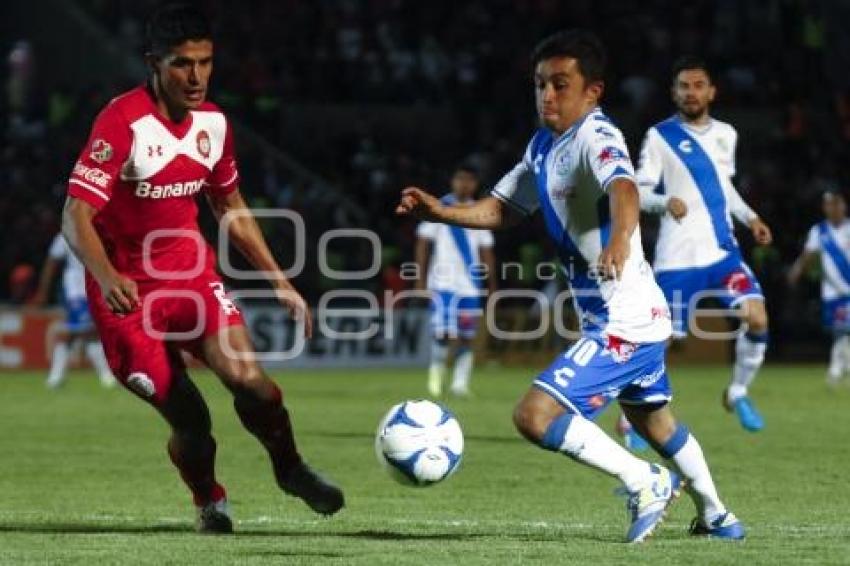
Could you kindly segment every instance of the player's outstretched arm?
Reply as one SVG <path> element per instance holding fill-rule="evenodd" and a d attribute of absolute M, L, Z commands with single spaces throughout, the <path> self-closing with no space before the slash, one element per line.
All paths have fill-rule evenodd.
<path fill-rule="evenodd" d="M 45 260 L 41 270 L 37 289 L 29 303 L 36 306 L 47 304 L 49 291 L 52 283 L 59 269 L 61 261 L 49 256 Z"/>
<path fill-rule="evenodd" d="M 819 257 L 819 253 L 814 251 L 803 251 L 794 262 L 787 275 L 788 283 L 791 287 L 795 287 L 799 282 L 803 274 Z"/>
<path fill-rule="evenodd" d="M 640 209 L 639 194 L 634 182 L 625 178 L 613 180 L 608 189 L 611 215 L 611 229 L 608 245 L 602 251 L 598 261 L 600 274 L 606 277 L 619 278 L 623 271 L 625 263 L 629 256 L 631 237 L 638 224 Z"/>
<path fill-rule="evenodd" d="M 492 247 L 480 247 L 480 255 L 482 263 L 487 267 L 487 285 L 488 291 L 491 295 L 498 290 L 496 274 L 496 261 L 495 254 Z"/>
<path fill-rule="evenodd" d="M 99 284 L 105 301 L 113 313 L 126 314 L 137 308 L 141 303 L 135 281 L 117 272 L 108 257 L 102 242 L 93 225 L 93 218 L 97 213 L 97 209 L 81 199 L 68 197 L 65 203 L 62 220 L 62 233 L 71 249 Z"/>
<path fill-rule="evenodd" d="M 726 190 L 726 194 L 729 204 L 730 211 L 733 217 L 749 228 L 756 242 L 760 245 L 768 245 L 772 243 L 772 233 L 769 227 L 758 215 L 743 199 L 735 187 L 730 183 Z"/>
<path fill-rule="evenodd" d="M 476 201 L 470 205 L 445 205 L 438 199 L 417 187 L 407 187 L 402 192 L 401 198 L 396 210 L 397 215 L 411 215 L 421 220 L 444 223 L 476 229 L 484 229 L 497 230 L 517 225 L 522 217 L 497 198 L 490 196 Z"/>
<path fill-rule="evenodd" d="M 227 229 L 229 238 L 252 265 L 258 270 L 273 274 L 269 280 L 277 295 L 278 299 L 296 320 L 303 320 L 305 327 L 305 334 L 308 338 L 312 336 L 312 317 L 307 303 L 290 282 L 274 258 L 258 225 L 254 216 L 237 189 L 225 195 L 207 195 L 208 201 L 216 217 Z"/>
<path fill-rule="evenodd" d="M 417 268 L 417 279 L 414 288 L 418 291 L 425 290 L 427 277 L 432 251 L 432 243 L 428 238 L 418 237 L 414 249 L 414 258 Z"/>

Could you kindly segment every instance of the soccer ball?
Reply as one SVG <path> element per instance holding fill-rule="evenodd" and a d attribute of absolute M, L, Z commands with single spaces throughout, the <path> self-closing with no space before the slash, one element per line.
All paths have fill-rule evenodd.
<path fill-rule="evenodd" d="M 454 415 L 442 406 L 427 400 L 405 401 L 393 406 L 379 424 L 375 441 L 376 454 L 379 461 L 395 480 L 407 485 L 426 486 L 442 481 L 457 470 L 462 456 L 464 440 L 460 426 Z"/>

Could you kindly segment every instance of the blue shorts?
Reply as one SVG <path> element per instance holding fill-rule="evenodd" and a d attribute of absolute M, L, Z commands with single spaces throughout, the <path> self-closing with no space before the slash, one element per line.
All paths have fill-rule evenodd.
<path fill-rule="evenodd" d="M 824 300 L 822 304 L 822 321 L 825 329 L 837 334 L 843 334 L 850 333 L 850 297 L 839 297 L 839 298 L 828 300 Z"/>
<path fill-rule="evenodd" d="M 89 306 L 86 297 L 63 297 L 63 298 L 64 307 L 66 312 L 66 329 L 71 332 L 81 332 L 91 330 L 95 327 L 89 310 Z"/>
<path fill-rule="evenodd" d="M 761 287 L 752 271 L 743 260 L 739 252 L 733 251 L 725 258 L 709 266 L 700 268 L 662 271 L 656 273 L 656 279 L 666 298 L 671 310 L 674 336 L 683 337 L 687 335 L 690 309 L 702 298 L 711 298 L 720 302 L 723 308 L 733 308 L 748 299 L 764 299 Z M 702 292 L 706 294 L 700 297 L 695 295 Z"/>
<path fill-rule="evenodd" d="M 666 342 L 630 344 L 632 351 L 618 357 L 601 342 L 593 338 L 583 337 L 558 358 L 534 380 L 533 385 L 547 393 L 566 408 L 589 419 L 595 419 L 613 399 L 617 399 L 620 403 L 639 405 L 645 404 L 666 403 L 673 397 L 665 363 Z"/>
<path fill-rule="evenodd" d="M 433 291 L 431 297 L 431 327 L 433 335 L 438 338 L 453 338 L 457 337 L 470 339 L 476 336 L 482 312 L 482 298 L 478 296 L 465 296 L 446 291 Z"/>

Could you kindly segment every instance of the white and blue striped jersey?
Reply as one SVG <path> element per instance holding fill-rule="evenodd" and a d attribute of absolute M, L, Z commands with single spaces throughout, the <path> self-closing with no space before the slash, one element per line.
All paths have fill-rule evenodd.
<path fill-rule="evenodd" d="M 804 247 L 804 252 L 820 253 L 823 274 L 821 285 L 821 294 L 824 301 L 845 297 L 850 297 L 850 220 L 845 219 L 840 225 L 834 226 L 827 221 L 823 221 L 813 226 L 809 231 Z"/>
<path fill-rule="evenodd" d="M 663 214 L 656 246 L 654 268 L 658 271 L 699 268 L 716 263 L 738 248 L 734 233 L 731 215 L 746 225 L 757 216 L 739 195 L 732 182 L 735 172 L 735 151 L 738 135 L 732 125 L 713 119 L 703 128 L 692 127 L 674 116 L 651 127 L 646 134 L 639 159 L 637 175 L 642 210 Z M 689 210 L 679 222 L 666 212 L 667 200 L 673 196 L 683 199 Z"/>
<path fill-rule="evenodd" d="M 416 236 L 432 241 L 432 252 L 428 270 L 427 289 L 434 291 L 447 291 L 462 296 L 479 296 L 486 280 L 480 255 L 480 248 L 493 248 L 494 241 L 492 233 L 488 230 L 477 230 L 430 222 L 421 222 L 417 228 Z M 454 199 L 450 194 L 442 199 L 445 204 L 454 204 Z"/>
<path fill-rule="evenodd" d="M 85 283 L 85 269 L 83 265 L 76 256 L 70 249 L 66 241 L 62 235 L 58 234 L 51 243 L 48 253 L 49 257 L 58 261 L 64 261 L 62 281 L 63 290 L 66 300 L 71 299 L 75 299 L 86 298 Z"/>
<path fill-rule="evenodd" d="M 583 333 L 602 337 L 612 335 L 634 343 L 658 342 L 667 339 L 672 332 L 667 304 L 643 255 L 639 226 L 635 229 L 630 242 L 630 254 L 619 280 L 603 280 L 598 277 L 597 260 L 602 250 L 608 243 L 611 225 L 607 188 L 613 180 L 620 178 L 634 179 L 633 168 L 622 134 L 599 108 L 595 109 L 557 138 L 547 129 L 539 129 L 529 143 L 523 159 L 493 188 L 492 195 L 527 215 L 541 208 L 548 233 L 556 245 L 572 289 L 574 305 L 581 319 Z"/>

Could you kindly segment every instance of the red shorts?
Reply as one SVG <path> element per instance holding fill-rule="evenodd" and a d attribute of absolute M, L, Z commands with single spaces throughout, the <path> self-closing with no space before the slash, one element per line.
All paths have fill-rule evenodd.
<path fill-rule="evenodd" d="M 215 272 L 205 272 L 195 279 L 165 282 L 152 288 L 140 289 L 142 307 L 126 315 L 116 315 L 109 310 L 97 285 L 90 281 L 87 289 L 93 317 L 97 326 L 106 356 L 113 373 L 122 384 L 144 399 L 156 404 L 162 403 L 167 397 L 173 381 L 184 373 L 185 367 L 180 350 L 185 350 L 199 357 L 204 338 L 215 335 L 227 326 L 244 324 L 241 313 L 227 296 L 222 281 Z"/>

